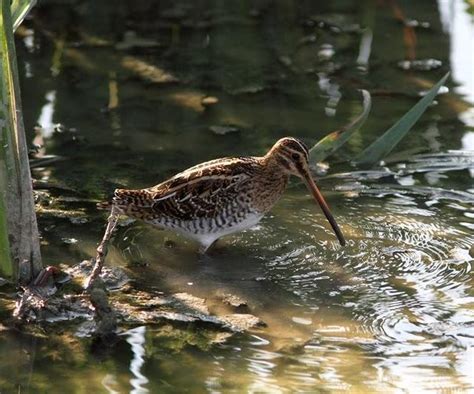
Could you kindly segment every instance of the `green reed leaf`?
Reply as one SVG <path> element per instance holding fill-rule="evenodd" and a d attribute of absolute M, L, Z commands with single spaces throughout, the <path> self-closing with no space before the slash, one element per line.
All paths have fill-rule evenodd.
<path fill-rule="evenodd" d="M 449 75 L 449 72 L 431 88 L 418 103 L 414 105 L 411 109 L 380 137 L 356 157 L 355 164 L 362 167 L 370 167 L 376 164 L 389 154 L 419 119 L 433 101 L 442 85 L 445 83 Z"/>
<path fill-rule="evenodd" d="M 23 21 L 26 16 L 36 3 L 36 0 L 13 0 L 11 7 L 11 16 L 13 27 L 13 32 L 15 32 L 18 27 Z"/>
<path fill-rule="evenodd" d="M 10 143 L 12 136 L 12 120 L 9 108 L 11 104 L 10 92 L 10 65 L 8 57 L 8 36 L 7 32 L 13 34 L 12 26 L 9 11 L 10 7 L 6 0 L 1 0 L 0 25 L 0 83 L 0 183 L 0 274 L 11 277 L 13 273 L 12 255 L 8 235 L 8 230 L 7 193 L 10 190 L 8 180 L 13 167 Z M 8 12 L 4 11 L 8 6 Z"/>
<path fill-rule="evenodd" d="M 21 105 L 18 71 L 16 58 L 10 0 L 0 0 L 1 9 L 0 16 L 0 201 L 0 269 L 3 275 L 11 276 L 16 272 L 22 281 L 29 282 L 33 276 L 41 270 L 41 257 L 39 247 L 39 239 L 33 201 L 32 184 L 28 159 L 28 154 Z M 17 11 L 17 20 L 22 19 L 23 12 Z M 21 271 L 19 266 L 22 262 Z"/>
<path fill-rule="evenodd" d="M 341 147 L 365 122 L 371 110 L 371 97 L 369 92 L 365 90 L 361 90 L 363 97 L 363 109 L 360 115 L 350 123 L 339 130 L 333 131 L 318 142 L 310 149 L 310 154 L 309 158 L 311 163 L 319 162 L 325 159 Z"/>

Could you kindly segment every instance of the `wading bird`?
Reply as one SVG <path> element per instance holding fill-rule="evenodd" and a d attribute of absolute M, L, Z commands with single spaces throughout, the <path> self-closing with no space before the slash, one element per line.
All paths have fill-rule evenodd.
<path fill-rule="evenodd" d="M 173 230 L 199 242 L 202 254 L 219 238 L 251 227 L 258 223 L 280 198 L 286 187 L 290 176 L 294 175 L 302 179 L 320 206 L 331 225 L 341 245 L 345 246 L 345 239 L 321 193 L 310 175 L 308 159 L 309 151 L 302 142 L 294 138 L 288 137 L 279 140 L 263 157 L 220 158 L 194 166 L 155 186 L 139 190 L 116 189 L 111 203 L 99 204 L 101 208 L 111 208 L 108 225 L 102 241 L 98 247 L 95 265 L 86 285 L 88 289 L 102 270 L 108 242 L 118 219 L 121 214 L 144 221 L 161 228 Z"/>
<path fill-rule="evenodd" d="M 302 142 L 294 138 L 286 137 L 276 142 L 266 155 L 259 157 L 222 158 L 196 165 L 153 187 L 139 190 L 117 189 L 114 194 L 112 205 L 116 207 L 118 213 L 142 220 L 158 227 L 173 230 L 199 242 L 201 252 L 205 252 L 219 238 L 251 227 L 258 223 L 280 198 L 286 188 L 290 175 L 295 175 L 302 179 L 322 209 L 333 229 L 341 245 L 345 245 L 345 240 L 323 197 L 310 174 L 308 162 L 308 149 Z"/>

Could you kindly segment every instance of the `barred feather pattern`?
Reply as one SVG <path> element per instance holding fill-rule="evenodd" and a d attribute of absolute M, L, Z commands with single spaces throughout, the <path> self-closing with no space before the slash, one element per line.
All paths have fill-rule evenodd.
<path fill-rule="evenodd" d="M 156 186 L 146 189 L 135 190 L 117 189 L 113 198 L 113 202 L 123 214 L 163 228 L 176 230 L 201 242 L 203 237 L 212 238 L 212 234 L 217 238 L 256 224 L 261 218 L 274 204 L 284 191 L 289 176 L 282 175 L 269 177 L 264 176 L 268 169 L 262 162 L 262 158 L 226 158 L 216 160 L 193 167 Z M 266 181 L 262 183 L 262 176 Z"/>

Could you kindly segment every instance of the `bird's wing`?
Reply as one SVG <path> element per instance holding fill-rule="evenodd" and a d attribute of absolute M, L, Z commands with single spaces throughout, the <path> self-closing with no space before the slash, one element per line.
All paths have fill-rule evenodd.
<path fill-rule="evenodd" d="M 221 159 L 193 167 L 158 185 L 147 190 L 151 198 L 148 200 L 155 214 L 183 220 L 204 217 L 215 217 L 233 202 L 238 196 L 244 183 L 248 182 L 251 177 L 250 167 L 258 165 L 256 161 L 239 159 Z"/>

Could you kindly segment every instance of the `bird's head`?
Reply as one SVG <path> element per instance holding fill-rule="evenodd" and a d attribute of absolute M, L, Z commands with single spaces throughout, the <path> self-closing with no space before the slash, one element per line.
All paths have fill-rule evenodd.
<path fill-rule="evenodd" d="M 290 137 L 286 137 L 277 141 L 265 157 L 273 159 L 276 164 L 287 174 L 294 175 L 302 179 L 313 196 L 320 206 L 333 229 L 341 245 L 345 245 L 346 242 L 342 233 L 333 216 L 330 211 L 328 206 L 324 198 L 318 188 L 311 175 L 309 167 L 309 150 L 300 140 Z"/>
<path fill-rule="evenodd" d="M 290 137 L 286 137 L 277 141 L 267 154 L 267 156 L 272 157 L 281 169 L 283 171 L 288 174 L 297 176 L 303 178 L 303 174 L 309 173 L 309 152 L 307 147 L 298 139 Z"/>

